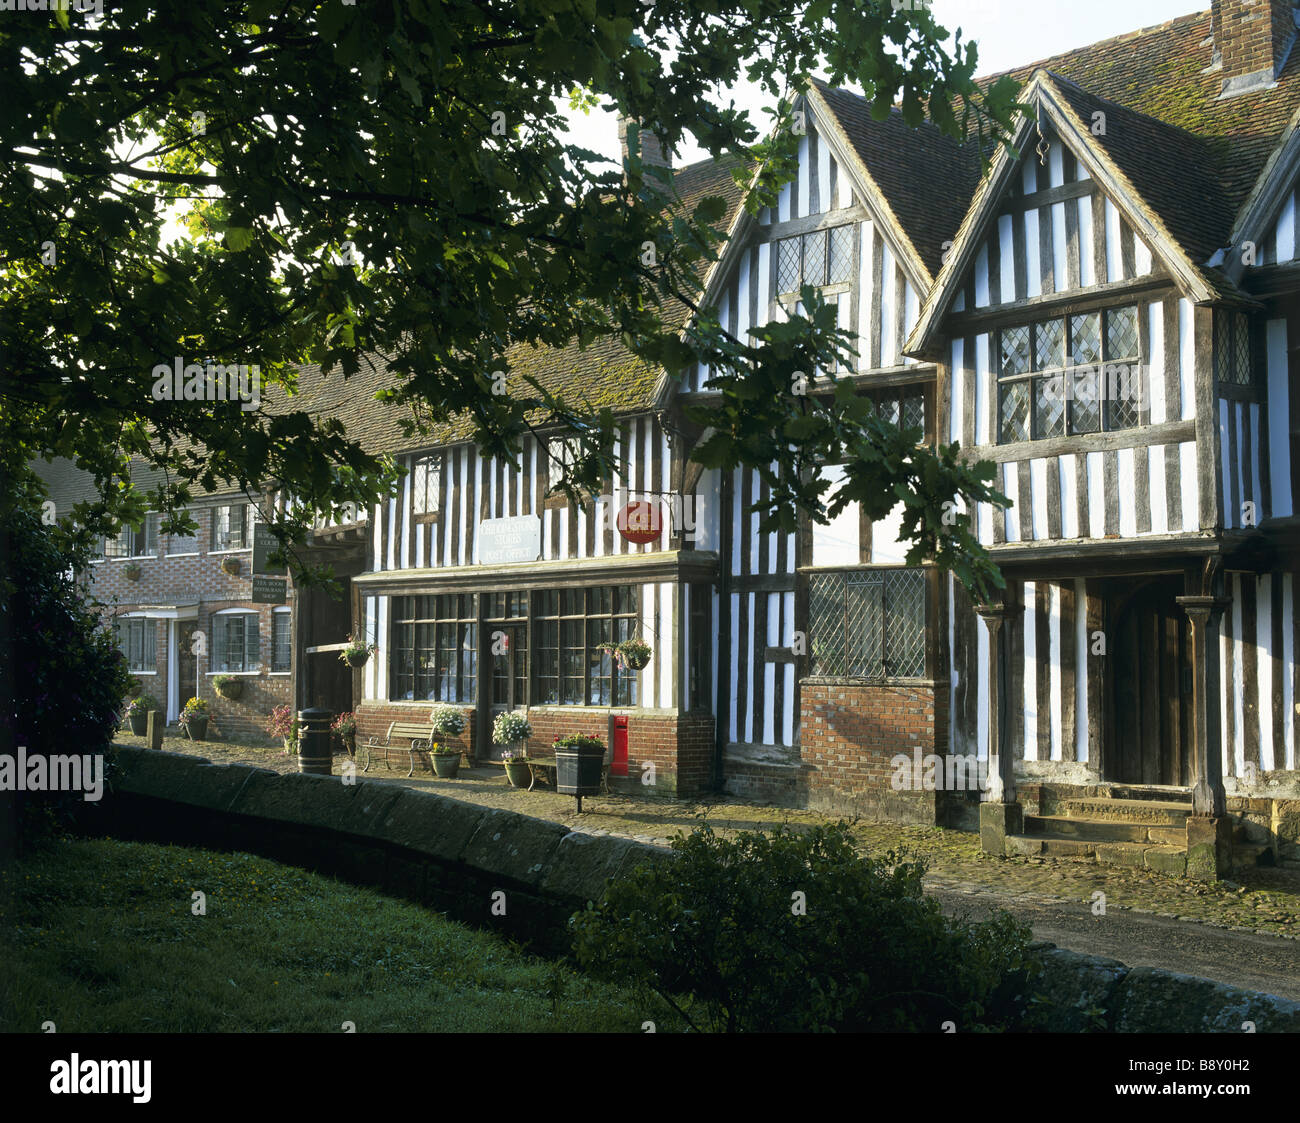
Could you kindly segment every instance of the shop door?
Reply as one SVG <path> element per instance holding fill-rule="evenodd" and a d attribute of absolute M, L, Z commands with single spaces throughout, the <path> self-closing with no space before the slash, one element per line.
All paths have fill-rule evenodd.
<path fill-rule="evenodd" d="M 522 622 L 506 623 L 489 621 L 485 623 L 491 672 L 488 683 L 489 697 L 488 729 L 489 737 L 492 724 L 500 713 L 524 708 L 526 702 L 527 628 Z M 504 747 L 488 744 L 487 759 L 500 760 Z"/>
<path fill-rule="evenodd" d="M 1182 590 L 1182 577 L 1155 580 L 1133 593 L 1120 611 L 1116 637 L 1113 689 L 1114 768 L 1108 769 L 1108 779 L 1127 784 L 1185 786 L 1190 784 L 1189 736 L 1191 669 L 1187 615 L 1174 599 Z"/>

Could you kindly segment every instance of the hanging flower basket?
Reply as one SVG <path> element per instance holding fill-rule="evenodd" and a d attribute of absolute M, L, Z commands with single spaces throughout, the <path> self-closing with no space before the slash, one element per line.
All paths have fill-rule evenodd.
<path fill-rule="evenodd" d="M 214 677 L 213 684 L 217 692 L 223 697 L 230 700 L 236 700 L 243 695 L 244 683 L 242 679 L 229 675 L 219 675 Z"/>
<path fill-rule="evenodd" d="M 229 575 L 239 575 L 241 567 L 240 559 L 233 557 L 227 557 L 221 561 L 221 568 L 223 572 Z"/>
<path fill-rule="evenodd" d="M 610 653 L 619 666 L 633 670 L 640 670 L 647 666 L 653 655 L 653 650 L 644 640 L 633 638 L 617 644 L 605 645 L 603 649 Z"/>
<path fill-rule="evenodd" d="M 340 660 L 353 668 L 363 667 L 368 661 L 370 657 L 377 649 L 377 645 L 356 640 L 349 633 L 345 647 L 340 653 Z"/>
<path fill-rule="evenodd" d="M 142 574 L 141 566 L 134 564 L 130 564 L 124 568 L 123 575 L 126 579 L 134 582 L 138 582 Z"/>

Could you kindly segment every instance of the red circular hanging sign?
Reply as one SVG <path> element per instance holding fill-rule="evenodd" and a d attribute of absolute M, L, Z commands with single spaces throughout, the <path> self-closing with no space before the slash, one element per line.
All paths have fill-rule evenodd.
<path fill-rule="evenodd" d="M 640 544 L 648 544 L 656 541 L 660 538 L 663 528 L 662 505 L 656 502 L 640 500 L 631 502 L 624 506 L 617 516 L 616 525 L 621 537 L 630 542 Z"/>

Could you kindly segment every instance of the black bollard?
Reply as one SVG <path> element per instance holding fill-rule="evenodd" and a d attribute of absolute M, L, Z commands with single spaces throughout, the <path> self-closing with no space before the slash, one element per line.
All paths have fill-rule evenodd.
<path fill-rule="evenodd" d="M 298 711 L 299 738 L 298 743 L 298 763 L 300 773 L 323 775 L 332 775 L 332 751 L 330 727 L 336 715 L 331 711 L 319 708 L 309 708 Z"/>

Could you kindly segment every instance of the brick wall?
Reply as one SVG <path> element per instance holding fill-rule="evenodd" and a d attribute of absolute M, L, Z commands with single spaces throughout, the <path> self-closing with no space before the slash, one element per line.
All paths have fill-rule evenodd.
<path fill-rule="evenodd" d="M 933 824 L 946 818 L 947 793 L 908 789 L 896 791 L 892 783 L 897 769 L 892 760 L 900 753 L 945 756 L 948 732 L 948 685 L 879 685 L 806 681 L 801 684 L 801 719 L 799 757 L 786 763 L 748 759 L 741 752 L 729 752 L 724 760 L 725 790 L 742 798 L 841 814 Z"/>
<path fill-rule="evenodd" d="M 102 618 L 107 622 L 128 612 L 155 606 L 197 604 L 197 617 L 178 621 L 178 633 L 193 652 L 193 633 L 200 632 L 204 638 L 195 657 L 196 675 L 178 684 L 180 705 L 196 694 L 210 702 L 209 739 L 265 737 L 265 723 L 274 706 L 293 703 L 293 674 L 270 672 L 274 605 L 251 603 L 251 549 L 210 553 L 212 507 L 193 510 L 198 526 L 196 553 L 170 556 L 171 536 L 159 533 L 158 556 L 127 559 L 109 559 L 92 564 L 83 577 L 92 598 L 100 603 Z M 245 687 L 238 701 L 219 696 L 212 684 L 213 616 L 224 609 L 239 609 L 258 613 L 261 671 L 238 675 Z M 154 620 L 156 673 L 137 675 L 145 691 L 155 697 L 165 712 L 169 687 L 169 620 Z M 239 560 L 239 574 L 228 574 L 220 568 L 227 557 Z M 139 580 L 131 580 L 125 575 L 129 566 L 139 567 Z"/>
<path fill-rule="evenodd" d="M 577 707 L 533 707 L 526 712 L 534 732 L 525 747 L 534 752 L 550 752 L 555 737 L 578 733 L 593 735 L 609 746 L 613 735 L 613 716 L 628 716 L 628 777 L 611 777 L 611 788 L 631 787 L 644 794 L 693 795 L 708 790 L 712 781 L 713 719 L 709 714 L 678 715 L 670 711 L 585 709 Z M 382 738 L 393 720 L 427 722 L 433 702 L 362 702 L 357 712 L 359 742 L 372 735 Z M 479 746 L 473 708 L 465 708 L 467 727 L 459 738 L 444 738 L 482 760 L 498 754 L 491 745 Z M 645 762 L 653 763 L 654 785 L 642 783 Z M 421 761 L 416 769 L 429 767 Z"/>

